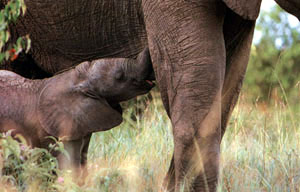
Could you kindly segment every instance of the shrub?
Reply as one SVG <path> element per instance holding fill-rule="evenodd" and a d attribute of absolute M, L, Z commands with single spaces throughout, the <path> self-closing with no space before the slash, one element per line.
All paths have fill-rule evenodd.
<path fill-rule="evenodd" d="M 300 78 L 300 31 L 297 27 L 291 26 L 288 18 L 288 14 L 278 7 L 274 7 L 270 12 L 263 12 L 257 24 L 256 31 L 257 33 L 261 33 L 262 36 L 259 42 L 253 45 L 244 86 L 245 93 L 255 97 L 259 96 L 261 101 L 267 101 L 271 99 L 279 99 L 287 102 L 287 95 L 289 95 L 289 100 L 294 103 L 298 103 L 299 93 L 299 86 Z"/>

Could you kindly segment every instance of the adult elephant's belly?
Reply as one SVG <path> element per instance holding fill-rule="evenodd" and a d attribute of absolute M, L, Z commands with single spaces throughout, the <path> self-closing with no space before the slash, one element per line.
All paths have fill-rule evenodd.
<path fill-rule="evenodd" d="M 68 68 L 83 61 L 107 57 L 134 57 L 147 45 L 146 34 L 142 16 L 141 6 L 138 0 L 118 1 L 120 0 L 67 0 L 63 1 L 51 0 L 26 0 L 27 9 L 27 13 L 19 22 L 16 28 L 19 35 L 29 34 L 32 41 L 32 45 L 31 54 L 38 65 L 47 72 L 52 73 Z"/>

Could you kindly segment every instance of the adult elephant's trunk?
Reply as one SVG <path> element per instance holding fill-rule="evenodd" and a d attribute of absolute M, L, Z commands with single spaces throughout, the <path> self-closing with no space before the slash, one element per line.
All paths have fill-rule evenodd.
<path fill-rule="evenodd" d="M 149 46 L 158 84 L 159 85 L 164 105 L 172 121 L 175 147 L 174 154 L 170 169 L 165 184 L 169 191 L 179 191 L 183 186 L 186 190 L 199 191 L 215 191 L 217 183 L 221 134 L 220 128 L 221 114 L 221 91 L 224 79 L 225 61 L 225 49 L 223 33 L 223 24 L 225 12 L 225 6 L 221 1 L 215 0 L 199 0 L 181 1 L 173 0 L 163 1 L 155 0 L 149 1 L 143 0 L 143 6 Z"/>

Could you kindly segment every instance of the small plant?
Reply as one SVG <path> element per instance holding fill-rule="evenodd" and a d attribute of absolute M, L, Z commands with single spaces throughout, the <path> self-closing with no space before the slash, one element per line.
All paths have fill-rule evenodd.
<path fill-rule="evenodd" d="M 18 135 L 15 136 L 16 140 L 11 134 L 11 131 L 0 135 L 0 172 L 2 176 L 0 178 L 0 186 L 2 185 L 16 188 L 19 191 L 56 191 L 55 183 L 58 177 L 58 163 L 56 158 L 51 155 L 51 152 L 58 151 L 64 151 L 62 143 L 54 139 L 55 143 L 49 145 L 49 151 L 45 149 L 37 148 L 32 149 L 27 145 L 26 141 L 22 136 Z"/>

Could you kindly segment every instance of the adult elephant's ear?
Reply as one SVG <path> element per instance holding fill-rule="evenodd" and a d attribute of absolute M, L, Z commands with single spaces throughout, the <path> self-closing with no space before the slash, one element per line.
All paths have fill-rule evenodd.
<path fill-rule="evenodd" d="M 77 90 L 76 85 L 74 85 L 74 80 L 63 78 L 67 80 L 60 80 L 58 84 L 55 79 L 47 83 L 47 84 L 40 94 L 38 104 L 38 113 L 39 121 L 45 131 L 49 134 L 64 140 L 73 140 L 81 138 L 90 133 L 94 132 L 107 130 L 116 126 L 122 122 L 122 116 L 120 112 L 111 107 L 105 99 L 100 97 L 98 98 L 87 97 L 81 92 Z"/>
<path fill-rule="evenodd" d="M 262 0 L 223 0 L 224 3 L 232 10 L 243 18 L 247 20 L 256 20 L 259 14 L 261 3 Z"/>
<path fill-rule="evenodd" d="M 300 22 L 300 1 L 298 0 L 275 0 L 280 7 L 289 13 L 297 17 Z"/>

